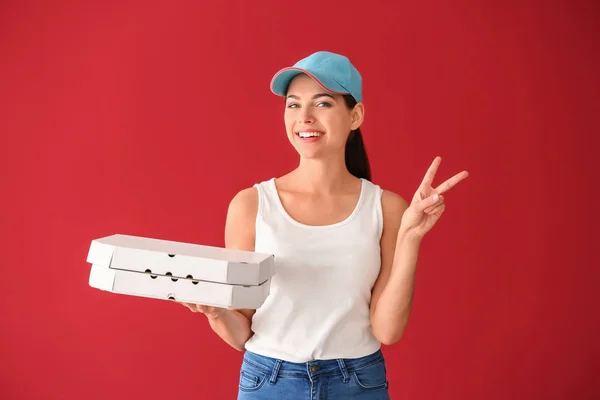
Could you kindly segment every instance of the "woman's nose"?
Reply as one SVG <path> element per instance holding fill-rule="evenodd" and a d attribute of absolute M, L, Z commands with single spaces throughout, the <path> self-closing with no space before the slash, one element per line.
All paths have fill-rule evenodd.
<path fill-rule="evenodd" d="M 310 123 L 314 122 L 314 117 L 312 113 L 308 107 L 305 107 L 299 114 L 299 123 Z"/>

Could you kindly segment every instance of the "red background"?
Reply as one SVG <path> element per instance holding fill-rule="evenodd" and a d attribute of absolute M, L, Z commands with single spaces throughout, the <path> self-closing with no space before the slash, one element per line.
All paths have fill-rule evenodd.
<path fill-rule="evenodd" d="M 598 4 L 592 1 L 518 2 L 493 1 L 469 2 L 300 2 L 228 1 L 1 2 L 0 11 L 0 145 L 2 258 L 0 356 L 0 395 L 4 399 L 234 399 L 242 354 L 230 348 L 211 331 L 204 317 L 172 303 L 100 292 L 88 286 L 89 265 L 85 263 L 90 240 L 117 232 L 221 246 L 226 207 L 236 191 L 294 168 L 298 157 L 284 135 L 282 101 L 268 90 L 272 73 L 313 52 L 323 49 L 347 54 L 363 74 L 366 111 L 363 129 L 377 184 L 410 198 L 436 154 L 443 157 L 437 183 L 466 168 L 472 176 L 448 193 L 446 214 L 424 241 L 419 261 L 414 309 L 405 335 L 399 344 L 385 348 L 393 399 L 591 399 L 600 396 L 598 261 L 591 249 L 598 236 L 596 163 L 599 107 Z"/>

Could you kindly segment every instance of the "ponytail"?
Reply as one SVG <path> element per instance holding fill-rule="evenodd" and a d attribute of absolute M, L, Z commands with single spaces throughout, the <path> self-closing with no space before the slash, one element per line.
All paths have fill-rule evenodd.
<path fill-rule="evenodd" d="M 345 160 L 347 169 L 350 173 L 358 178 L 363 178 L 370 181 L 371 179 L 371 174 L 370 165 L 361 133 L 360 128 L 350 132 L 345 149 Z"/>
<path fill-rule="evenodd" d="M 357 178 L 362 178 L 371 181 L 371 172 L 370 165 L 360 128 L 356 128 L 358 129 L 351 131 L 347 140 L 345 148 L 345 161 L 348 171 Z M 347 106 L 352 110 L 357 103 L 353 96 L 349 95 L 343 96 Z"/>

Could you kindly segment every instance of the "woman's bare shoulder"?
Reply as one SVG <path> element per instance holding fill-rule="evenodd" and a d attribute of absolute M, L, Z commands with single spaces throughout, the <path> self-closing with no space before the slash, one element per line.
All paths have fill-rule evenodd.
<path fill-rule="evenodd" d="M 382 196 L 381 200 L 384 223 L 384 231 L 396 231 L 399 229 L 402 216 L 410 204 L 399 194 L 390 190 L 382 189 Z"/>
<path fill-rule="evenodd" d="M 258 207 L 258 190 L 254 187 L 248 187 L 237 192 L 229 203 L 225 226 L 225 247 L 250 251 L 254 251 L 255 245 L 255 224 Z"/>

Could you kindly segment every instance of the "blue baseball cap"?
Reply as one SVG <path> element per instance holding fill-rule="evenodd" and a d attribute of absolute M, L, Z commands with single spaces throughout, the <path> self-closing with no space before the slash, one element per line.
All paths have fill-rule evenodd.
<path fill-rule="evenodd" d="M 338 94 L 351 94 L 357 102 L 362 101 L 362 77 L 358 71 L 345 56 L 325 51 L 319 51 L 297 62 L 291 67 L 287 67 L 280 70 L 274 75 L 271 81 L 271 89 L 273 93 L 281 96 L 285 96 L 290 82 L 292 78 L 299 74 L 304 73 L 308 75 L 324 88 L 329 91 Z"/>

